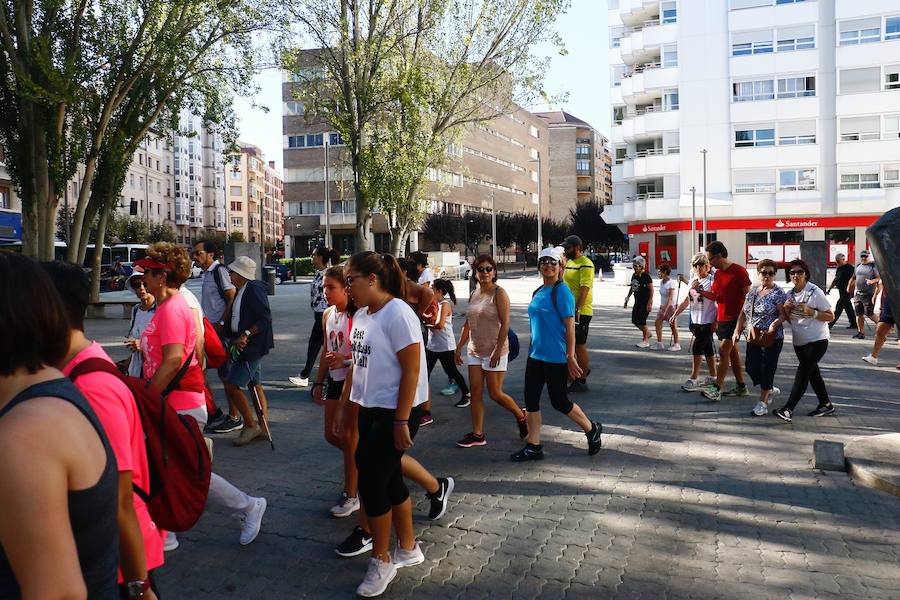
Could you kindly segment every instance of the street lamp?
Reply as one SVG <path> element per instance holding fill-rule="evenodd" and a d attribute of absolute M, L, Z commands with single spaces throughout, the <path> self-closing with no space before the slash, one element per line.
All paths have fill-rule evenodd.
<path fill-rule="evenodd" d="M 467 223 L 474 223 L 473 219 L 468 219 L 463 216 L 464 232 L 464 250 L 466 261 L 468 258 L 468 246 Z"/>
<path fill-rule="evenodd" d="M 542 193 L 541 158 L 539 151 L 536 158 L 528 161 L 529 163 L 536 162 L 538 166 L 537 171 L 538 196 L 537 209 L 537 251 L 539 253 L 543 246 L 542 239 L 542 224 L 541 207 Z"/>
<path fill-rule="evenodd" d="M 332 241 L 330 221 L 330 207 L 329 194 L 330 190 L 329 171 L 329 141 L 330 133 L 323 133 L 324 149 L 324 182 L 325 192 L 324 196 L 325 200 L 325 246 L 332 247 Z"/>
<path fill-rule="evenodd" d="M 697 241 L 696 222 L 696 187 L 692 186 L 690 190 L 692 194 L 692 207 L 691 230 L 692 241 L 691 242 L 691 252 L 693 253 L 696 247 L 695 245 Z"/>
<path fill-rule="evenodd" d="M 707 153 L 707 149 L 702 149 L 701 152 L 703 156 L 703 239 L 702 248 L 705 248 L 708 242 L 707 231 Z"/>

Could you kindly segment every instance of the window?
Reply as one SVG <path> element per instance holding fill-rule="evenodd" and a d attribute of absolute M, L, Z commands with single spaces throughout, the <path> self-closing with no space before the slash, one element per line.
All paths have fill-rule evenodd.
<path fill-rule="evenodd" d="M 576 157 L 591 157 L 591 150 L 590 146 L 582 145 L 578 145 L 576 148 Z"/>
<path fill-rule="evenodd" d="M 621 39 L 624 35 L 624 28 L 620 27 L 615 27 L 610 32 L 610 48 L 616 48 L 620 47 Z"/>
<path fill-rule="evenodd" d="M 305 201 L 300 203 L 301 214 L 324 214 L 325 210 L 325 201 Z"/>
<path fill-rule="evenodd" d="M 900 16 L 894 16 L 892 17 L 886 17 L 885 24 L 884 41 L 900 39 Z"/>
<path fill-rule="evenodd" d="M 771 100 L 775 98 L 773 80 L 756 81 L 738 82 L 733 84 L 733 102 L 739 102 L 765 100 Z"/>
<path fill-rule="evenodd" d="M 232 201 L 230 204 L 230 210 L 233 211 L 238 212 L 242 211 L 242 202 L 238 201 Z"/>
<path fill-rule="evenodd" d="M 230 195 L 233 196 L 241 196 L 242 194 L 242 187 L 240 186 L 231 186 L 230 189 Z"/>
<path fill-rule="evenodd" d="M 756 54 L 769 53 L 773 53 L 772 30 L 737 32 L 732 35 L 732 56 L 738 56 Z"/>
<path fill-rule="evenodd" d="M 0 208 L 6 209 L 10 209 L 10 188 L 5 186 L 0 188 Z"/>
<path fill-rule="evenodd" d="M 292 135 L 288 137 L 288 148 L 300 148 L 305 147 L 305 135 Z"/>
<path fill-rule="evenodd" d="M 157 180 L 156 185 L 157 190 L 156 188 L 157 193 L 161 193 L 161 182 Z"/>
<path fill-rule="evenodd" d="M 900 90 L 900 64 L 896 64 L 894 65 L 889 65 L 885 66 L 885 72 L 884 76 L 885 86 L 885 90 Z"/>
<path fill-rule="evenodd" d="M 840 80 L 840 85 L 839 89 L 841 94 L 876 92 L 881 90 L 880 82 L 881 70 L 879 67 L 870 67 L 868 68 L 862 68 L 841 70 L 839 74 Z"/>
<path fill-rule="evenodd" d="M 305 143 L 306 147 L 320 147 L 324 145 L 324 134 L 307 134 Z"/>
<path fill-rule="evenodd" d="M 679 93 L 678 89 L 666 89 L 663 93 L 663 109 L 667 111 L 672 110 L 679 110 Z"/>
<path fill-rule="evenodd" d="M 538 129 L 534 126 L 529 126 L 529 132 L 531 136 L 535 138 L 540 138 Z"/>
<path fill-rule="evenodd" d="M 613 124 L 620 124 L 623 122 L 625 115 L 625 106 L 618 106 L 613 108 Z"/>
<path fill-rule="evenodd" d="M 770 193 L 775 191 L 775 172 L 771 169 L 761 169 L 757 170 L 737 171 L 733 172 L 734 194 L 757 193 Z"/>
<path fill-rule="evenodd" d="M 237 227 L 239 228 L 243 226 L 243 219 L 238 217 L 234 217 L 236 218 L 232 218 L 231 223 L 232 227 Z"/>
<path fill-rule="evenodd" d="M 673 23 L 677 22 L 677 9 L 675 1 L 664 1 L 661 5 L 661 23 L 664 24 Z"/>
<path fill-rule="evenodd" d="M 860 19 L 842 22 L 840 25 L 840 30 L 839 45 L 841 46 L 880 42 L 881 17 Z"/>
<path fill-rule="evenodd" d="M 778 80 L 778 98 L 795 98 L 809 96 L 815 96 L 815 76 L 808 77 L 795 77 Z"/>
<path fill-rule="evenodd" d="M 676 67 L 678 64 L 678 60 L 677 45 L 673 44 L 662 46 L 662 67 L 665 68 Z"/>
<path fill-rule="evenodd" d="M 614 154 L 615 158 L 614 161 L 616 165 L 622 164 L 627 157 L 627 148 L 622 147 L 618 147 L 614 149 Z"/>
<path fill-rule="evenodd" d="M 133 188 L 135 184 L 135 177 L 133 173 L 131 174 L 130 175 L 130 187 L 132 187 Z"/>
<path fill-rule="evenodd" d="M 231 178 L 232 179 L 236 180 L 240 180 L 242 175 L 240 170 L 230 170 Z"/>
<path fill-rule="evenodd" d="M 891 165 L 885 165 L 884 169 L 883 188 L 896 188 L 900 187 L 900 165 L 896 164 Z"/>
<path fill-rule="evenodd" d="M 288 101 L 284 103 L 285 115 L 304 115 L 305 111 L 305 107 L 304 103 L 296 101 Z"/>
<path fill-rule="evenodd" d="M 576 171 L 580 173 L 585 172 L 589 173 L 591 169 L 591 160 L 576 160 Z"/>
<path fill-rule="evenodd" d="M 334 146 L 340 146 L 344 145 L 344 141 L 340 133 L 329 133 L 329 145 Z"/>
<path fill-rule="evenodd" d="M 132 216 L 137 216 L 138 214 L 138 202 L 133 198 L 131 198 L 130 201 L 129 214 Z"/>
<path fill-rule="evenodd" d="M 896 139 L 900 138 L 900 115 L 884 115 L 884 121 L 885 139 Z"/>
<path fill-rule="evenodd" d="M 804 26 L 778 29 L 777 34 L 777 52 L 783 52 L 815 48 L 815 25 L 812 24 Z"/>
<path fill-rule="evenodd" d="M 816 123 L 813 119 L 809 121 L 800 121 L 780 123 L 778 129 L 779 136 L 778 141 L 779 145 L 816 144 Z"/>
<path fill-rule="evenodd" d="M 337 214 L 354 214 L 356 210 L 356 204 L 355 200 L 331 200 L 331 212 Z"/>
<path fill-rule="evenodd" d="M 757 7 L 764 6 L 772 6 L 772 0 L 731 0 L 730 7 L 732 10 Z"/>
<path fill-rule="evenodd" d="M 851 189 L 876 189 L 880 187 L 880 169 L 876 166 L 859 166 L 852 170 L 841 172 L 840 189 L 844 190 Z"/>
<path fill-rule="evenodd" d="M 779 170 L 779 190 L 783 191 L 816 190 L 815 175 L 815 169 L 792 169 L 788 170 Z"/>
<path fill-rule="evenodd" d="M 753 147 L 775 146 L 775 130 L 773 126 L 764 126 L 752 127 L 745 126 L 735 129 L 735 141 L 734 148 Z"/>
<path fill-rule="evenodd" d="M 851 141 L 878 140 L 880 137 L 880 120 L 878 116 L 869 116 L 867 117 L 862 117 L 842 118 L 840 122 L 840 141 L 846 142 Z"/>

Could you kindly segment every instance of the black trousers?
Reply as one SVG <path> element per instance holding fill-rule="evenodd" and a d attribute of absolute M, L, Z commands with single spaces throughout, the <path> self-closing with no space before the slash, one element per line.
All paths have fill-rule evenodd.
<path fill-rule="evenodd" d="M 808 386 L 811 385 L 818 398 L 818 406 L 828 406 L 830 402 L 825 384 L 820 372 L 819 363 L 826 353 L 828 345 L 828 339 L 823 339 L 801 346 L 795 346 L 794 349 L 799 362 L 790 396 L 785 406 L 789 410 L 793 411 L 806 391 Z"/>
<path fill-rule="evenodd" d="M 455 352 L 451 350 L 442 352 L 435 352 L 426 349 L 426 356 L 428 373 L 429 377 L 436 363 L 440 362 L 444 370 L 453 382 L 458 386 L 463 395 L 468 395 L 470 392 L 465 379 L 458 369 L 455 360 Z"/>
<path fill-rule="evenodd" d="M 395 449 L 393 436 L 395 409 L 371 408 L 360 407 L 358 415 L 359 438 L 355 459 L 358 470 L 358 489 L 368 516 L 377 517 L 389 512 L 392 507 L 403 503 L 410 496 L 402 475 L 401 459 L 405 452 Z M 415 436 L 422 413 L 419 407 L 414 407 L 410 413 L 408 423 L 411 437 Z"/>
<path fill-rule="evenodd" d="M 543 388 L 546 385 L 551 404 L 558 411 L 566 415 L 570 413 L 574 406 L 568 398 L 567 390 L 568 380 L 568 367 L 566 363 L 552 363 L 539 360 L 529 356 L 526 365 L 524 384 L 525 390 L 525 403 L 527 412 L 535 413 L 540 411 L 540 399 Z"/>
<path fill-rule="evenodd" d="M 324 332 L 322 326 L 323 313 L 317 312 L 314 315 L 314 323 L 310 335 L 308 343 L 306 362 L 301 374 L 301 377 L 308 378 L 311 373 L 315 363 L 319 356 L 321 348 L 324 342 Z"/>
<path fill-rule="evenodd" d="M 855 311 L 852 304 L 850 294 L 844 289 L 839 289 L 839 299 L 837 303 L 834 320 L 832 322 L 833 324 L 837 322 L 843 312 L 846 312 L 849 323 L 849 325 L 854 327 L 856 326 L 855 317 Z"/>

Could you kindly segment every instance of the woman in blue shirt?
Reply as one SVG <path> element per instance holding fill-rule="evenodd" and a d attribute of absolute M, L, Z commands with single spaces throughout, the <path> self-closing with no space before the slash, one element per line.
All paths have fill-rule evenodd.
<path fill-rule="evenodd" d="M 582 375 L 575 353 L 575 335 L 574 324 L 575 304 L 574 297 L 568 287 L 559 283 L 560 258 L 555 249 L 550 248 L 540 251 L 539 266 L 544 285 L 536 291 L 528 309 L 531 332 L 531 343 L 525 376 L 525 399 L 528 430 L 525 447 L 511 456 L 512 460 L 518 462 L 544 459 L 540 439 L 541 420 L 540 407 L 540 395 L 545 384 L 553 407 L 567 416 L 585 432 L 588 443 L 588 454 L 593 455 L 600 451 L 602 426 L 599 422 L 591 422 L 579 406 L 568 399 L 567 392 L 568 378 L 577 379 Z"/>

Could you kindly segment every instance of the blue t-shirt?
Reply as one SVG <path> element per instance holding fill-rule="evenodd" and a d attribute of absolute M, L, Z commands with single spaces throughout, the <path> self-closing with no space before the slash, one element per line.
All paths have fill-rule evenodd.
<path fill-rule="evenodd" d="M 557 286 L 556 307 L 551 296 L 553 287 L 542 286 L 534 296 L 528 308 L 531 333 L 530 357 L 541 361 L 553 363 L 566 363 L 566 328 L 563 319 L 575 316 L 575 300 L 573 294 L 565 284 Z"/>

